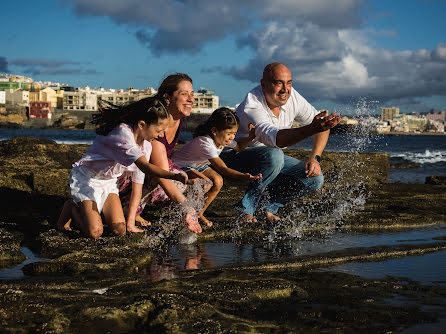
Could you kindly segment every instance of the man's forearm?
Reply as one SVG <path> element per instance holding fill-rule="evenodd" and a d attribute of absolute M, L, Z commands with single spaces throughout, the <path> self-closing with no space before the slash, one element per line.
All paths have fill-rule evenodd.
<path fill-rule="evenodd" d="M 314 135 L 316 132 L 311 124 L 298 128 L 282 129 L 278 131 L 276 138 L 276 145 L 281 148 L 294 145 L 303 140 Z"/>
<path fill-rule="evenodd" d="M 326 130 L 326 131 L 315 134 L 313 138 L 313 143 L 312 154 L 321 156 L 324 150 L 328 140 L 330 132 L 330 130 Z"/>

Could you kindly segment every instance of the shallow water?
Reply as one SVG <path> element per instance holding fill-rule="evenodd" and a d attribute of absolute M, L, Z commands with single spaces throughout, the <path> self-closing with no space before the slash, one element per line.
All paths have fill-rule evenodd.
<path fill-rule="evenodd" d="M 25 247 L 21 247 L 20 249 L 23 254 L 27 257 L 27 259 L 18 265 L 8 268 L 0 269 L 0 279 L 9 279 L 7 280 L 21 279 L 25 277 L 22 270 L 24 266 L 30 263 L 37 262 L 42 262 L 47 260 L 49 260 L 45 258 L 41 258 L 35 255 L 29 248 Z"/>
<path fill-rule="evenodd" d="M 146 277 L 152 281 L 175 278 L 180 271 L 227 266 L 234 266 L 249 263 L 289 259 L 301 255 L 309 255 L 356 247 L 369 247 L 382 245 L 419 244 L 434 242 L 433 238 L 446 235 L 446 225 L 427 227 L 408 231 L 373 234 L 335 231 L 328 235 L 317 237 L 306 237 L 302 239 L 282 240 L 275 242 L 260 242 L 249 244 L 223 243 L 200 243 L 189 245 L 172 245 L 167 252 L 158 255 L 151 268 L 146 268 L 145 273 Z M 400 259 L 378 262 L 359 263 L 362 266 L 355 267 L 356 263 L 346 264 L 346 269 L 352 274 L 359 274 L 363 272 L 375 273 L 381 277 L 387 275 L 403 276 L 423 282 L 438 282 L 446 280 L 446 252 L 428 254 L 421 260 L 416 257 L 407 257 Z M 428 267 L 437 267 L 436 271 L 420 270 L 423 263 Z M 392 261 L 389 265 L 379 264 Z"/>
<path fill-rule="evenodd" d="M 377 262 L 357 263 L 346 263 L 326 268 L 324 270 L 340 272 L 351 274 L 359 275 L 366 278 L 375 278 L 379 279 L 388 276 L 392 276 L 410 279 L 426 285 L 432 285 L 446 286 L 446 250 L 433 253 L 425 254 L 421 256 L 413 256 Z"/>

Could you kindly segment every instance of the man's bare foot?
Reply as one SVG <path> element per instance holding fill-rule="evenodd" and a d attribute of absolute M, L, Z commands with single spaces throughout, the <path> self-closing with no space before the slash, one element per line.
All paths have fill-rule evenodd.
<path fill-rule="evenodd" d="M 136 225 L 131 226 L 127 225 L 127 232 L 140 233 L 145 231 L 141 229 L 135 226 Z"/>
<path fill-rule="evenodd" d="M 204 224 L 205 225 L 207 226 L 205 227 L 211 227 L 213 226 L 213 222 L 208 220 L 203 214 L 199 214 L 199 222 Z"/>
<path fill-rule="evenodd" d="M 139 215 L 135 217 L 135 225 L 140 226 L 151 226 L 151 222 L 147 220 L 146 220 Z"/>
<path fill-rule="evenodd" d="M 266 218 L 269 223 L 275 223 L 279 221 L 280 219 L 281 218 L 277 216 L 270 212 L 266 211 L 265 214 Z"/>
<path fill-rule="evenodd" d="M 248 223 L 246 224 L 256 223 L 258 222 L 256 218 L 252 215 L 248 214 L 242 214 L 239 219 L 242 223 Z"/>
<path fill-rule="evenodd" d="M 187 213 L 184 218 L 184 220 L 188 229 L 192 232 L 197 233 L 201 233 L 202 231 L 202 229 L 199 223 L 198 224 L 198 219 L 196 215 L 195 214 Z"/>
<path fill-rule="evenodd" d="M 66 200 L 64 204 L 63 208 L 56 225 L 58 230 L 61 231 L 71 231 L 71 226 L 70 226 L 72 219 L 72 208 L 73 204 L 72 200 Z"/>

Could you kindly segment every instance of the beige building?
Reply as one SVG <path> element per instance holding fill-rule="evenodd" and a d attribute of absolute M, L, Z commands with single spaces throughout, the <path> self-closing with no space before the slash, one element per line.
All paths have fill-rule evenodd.
<path fill-rule="evenodd" d="M 389 121 L 393 120 L 394 117 L 399 115 L 399 108 L 395 107 L 384 107 L 380 109 L 382 109 L 381 120 L 384 121 Z"/>
<path fill-rule="evenodd" d="M 194 93 L 195 102 L 193 107 L 192 112 L 201 113 L 211 113 L 216 109 L 219 107 L 219 97 L 215 95 L 215 91 L 213 90 L 201 89 Z"/>
<path fill-rule="evenodd" d="M 102 100 L 111 103 L 115 105 L 123 105 L 141 100 L 141 99 L 149 97 L 155 95 L 156 91 L 150 88 L 145 90 L 129 90 L 107 91 L 102 91 L 98 92 L 98 101 Z"/>
<path fill-rule="evenodd" d="M 64 91 L 63 96 L 63 110 L 76 110 L 95 111 L 98 109 L 97 94 L 89 92 L 83 91 L 72 92 L 70 91 Z"/>
<path fill-rule="evenodd" d="M 29 91 L 28 91 L 21 89 L 9 89 L 5 90 L 5 102 L 6 104 L 17 105 L 28 106 L 29 102 Z"/>
<path fill-rule="evenodd" d="M 63 98 L 64 94 L 63 90 L 57 90 L 57 91 L 49 87 L 46 88 L 38 91 L 33 92 L 29 92 L 29 101 L 41 101 L 50 102 L 52 108 L 63 108 Z"/>

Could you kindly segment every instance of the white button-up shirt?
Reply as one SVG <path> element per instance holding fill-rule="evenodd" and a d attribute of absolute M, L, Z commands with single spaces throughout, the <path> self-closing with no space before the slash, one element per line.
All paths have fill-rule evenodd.
<path fill-rule="evenodd" d="M 251 142 L 250 146 L 266 145 L 266 146 L 278 148 L 276 144 L 276 137 L 279 130 L 291 128 L 295 120 L 302 126 L 310 124 L 318 113 L 316 109 L 292 87 L 290 98 L 285 105 L 280 107 L 279 117 L 276 117 L 268 106 L 261 87 L 260 85 L 251 90 L 247 95 L 243 102 L 237 107 L 236 112 L 240 120 L 240 125 L 235 139 L 248 137 L 248 133 L 249 123 L 255 124 L 256 130 L 256 138 Z"/>

